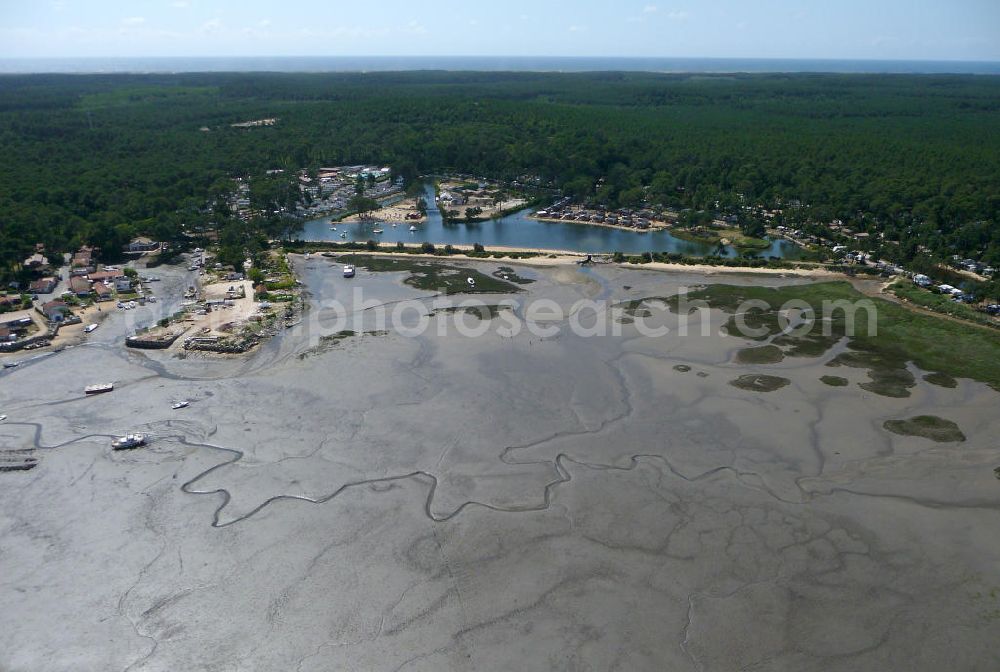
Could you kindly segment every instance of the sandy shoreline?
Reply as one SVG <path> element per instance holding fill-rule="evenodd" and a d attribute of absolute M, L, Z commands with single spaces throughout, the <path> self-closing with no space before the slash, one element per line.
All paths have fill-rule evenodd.
<path fill-rule="evenodd" d="M 541 257 L 511 258 L 474 257 L 464 254 L 453 254 L 445 256 L 427 253 L 402 253 L 383 250 L 374 251 L 364 250 L 342 250 L 338 249 L 322 250 L 337 254 L 352 254 L 375 255 L 404 258 L 417 258 L 434 259 L 442 261 L 450 259 L 468 261 L 488 262 L 543 267 L 577 264 L 588 256 L 584 253 L 561 250 L 550 250 L 538 248 L 520 248 L 500 246 L 490 246 L 486 252 L 523 253 L 533 253 L 545 255 Z M 847 275 L 825 269 L 813 269 L 791 268 L 785 269 L 727 266 L 723 265 L 653 262 L 638 264 L 608 262 L 597 265 L 611 265 L 626 269 L 693 272 L 709 275 L 724 274 L 745 274 L 791 276 L 847 279 Z M 459 250 L 472 250 L 474 246 L 455 244 L 453 248 Z M 409 243 L 406 248 L 411 249 L 420 247 Z"/>

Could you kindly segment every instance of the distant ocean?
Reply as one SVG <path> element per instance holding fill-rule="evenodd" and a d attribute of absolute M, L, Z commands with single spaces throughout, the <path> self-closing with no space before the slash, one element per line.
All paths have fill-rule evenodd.
<path fill-rule="evenodd" d="M 969 74 L 1000 75 L 1000 62 L 761 59 L 698 58 L 520 57 L 333 57 L 245 57 L 77 58 L 0 59 L 0 73 L 156 73 L 241 71 L 246 72 L 333 72 L 430 70 L 575 72 L 596 71 L 620 71 L 721 73 L 776 73 L 785 72 Z"/>

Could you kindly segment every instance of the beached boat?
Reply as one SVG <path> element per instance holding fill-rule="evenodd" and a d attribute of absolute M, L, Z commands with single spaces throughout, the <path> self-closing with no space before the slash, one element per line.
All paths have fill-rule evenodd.
<path fill-rule="evenodd" d="M 189 401 L 178 401 L 173 404 L 171 409 L 176 410 L 185 408 L 189 406 Z"/>
<path fill-rule="evenodd" d="M 355 277 L 356 271 L 354 265 L 343 265 L 343 277 L 347 278 L 351 278 Z"/>
<path fill-rule="evenodd" d="M 89 324 L 83 329 L 84 333 L 88 333 L 88 334 L 92 332 L 98 328 L 98 324 L 94 323 L 90 324 Z"/>
<path fill-rule="evenodd" d="M 99 394 L 109 392 L 114 389 L 114 383 L 103 383 L 86 386 L 84 390 L 87 395 Z"/>
<path fill-rule="evenodd" d="M 130 433 L 113 440 L 112 445 L 113 450 L 123 450 L 132 449 L 144 445 L 147 440 L 147 435 L 136 433 Z"/>
<path fill-rule="evenodd" d="M 18 366 L 19 362 L 15 361 L 12 361 L 8 362 L 4 362 L 3 365 L 4 368 L 14 368 Z"/>
<path fill-rule="evenodd" d="M 0 415 L 0 422 L 2 422 L 7 419 L 7 415 Z"/>

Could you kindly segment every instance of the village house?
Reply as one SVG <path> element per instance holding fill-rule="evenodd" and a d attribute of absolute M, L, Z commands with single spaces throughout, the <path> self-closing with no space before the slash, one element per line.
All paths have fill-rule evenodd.
<path fill-rule="evenodd" d="M 7 335 L 5 340 L 10 341 L 14 341 L 27 335 L 28 329 L 34 324 L 29 311 L 24 310 L 14 313 L 0 315 L 0 327 Z"/>
<path fill-rule="evenodd" d="M 56 278 L 49 276 L 38 280 L 32 281 L 29 285 L 28 293 L 35 294 L 47 294 L 53 292 L 58 283 Z"/>
<path fill-rule="evenodd" d="M 99 281 L 94 283 L 91 289 L 98 301 L 104 301 L 112 299 L 112 290 L 104 283 Z"/>
<path fill-rule="evenodd" d="M 114 281 L 119 278 L 124 277 L 124 272 L 117 269 L 103 269 L 105 270 L 96 271 L 88 274 L 88 279 L 94 282 L 106 282 L 110 280 Z"/>
<path fill-rule="evenodd" d="M 130 253 L 142 253 L 152 251 L 160 250 L 160 243 L 153 240 L 147 237 L 140 236 L 132 240 L 127 247 L 127 251 Z"/>
<path fill-rule="evenodd" d="M 35 272 L 41 272 L 49 268 L 49 259 L 39 252 L 36 252 L 24 260 L 24 267 L 30 271 Z"/>
<path fill-rule="evenodd" d="M 89 296 L 91 293 L 91 284 L 86 278 L 80 277 L 72 277 L 69 282 L 70 290 L 79 297 L 83 298 Z"/>
<path fill-rule="evenodd" d="M 43 304 L 36 309 L 50 322 L 61 322 L 65 320 L 67 316 L 71 314 L 71 307 L 63 301 L 59 300 L 53 300 Z"/>
<path fill-rule="evenodd" d="M 128 276 L 121 275 L 113 279 L 115 290 L 120 293 L 127 293 L 131 291 L 131 280 Z"/>

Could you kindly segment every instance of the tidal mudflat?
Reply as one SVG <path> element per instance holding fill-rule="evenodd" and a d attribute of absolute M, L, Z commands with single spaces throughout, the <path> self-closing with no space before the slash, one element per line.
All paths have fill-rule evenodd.
<path fill-rule="evenodd" d="M 241 359 L 129 351 L 111 341 L 121 316 L 106 319 L 101 343 L 69 349 L 0 373 L 0 435 L 5 450 L 28 451 L 38 462 L 32 470 L 0 473 L 0 670 L 733 670 L 996 669 L 1000 603 L 1000 508 L 998 391 L 959 375 L 949 387 L 927 381 L 911 361 L 861 359 L 842 338 L 826 342 L 749 339 L 728 333 L 725 306 L 711 309 L 713 329 L 682 336 L 668 299 L 681 288 L 721 282 L 751 289 L 803 284 L 801 279 L 649 272 L 631 269 L 517 266 L 516 292 L 488 294 L 482 315 L 434 305 L 436 293 L 399 271 L 364 269 L 345 280 L 335 259 L 295 259 L 311 305 L 300 323 Z M 633 307 L 607 334 L 589 335 L 567 327 L 572 318 L 585 328 L 581 298 Z M 499 329 L 540 297 L 567 310 L 545 335 Z M 109 438 L 128 431 L 150 432 L 148 448 L 112 453 Z M 398 313 L 399 324 L 379 325 L 378 313 L 409 299 L 424 307 Z M 953 423 L 963 438 L 935 420 L 932 432 L 896 431 L 925 416 Z M 114 379 L 114 392 L 87 398 L 83 385 Z M 448 262 L 496 278 L 501 264 Z M 446 327 L 457 320 L 484 333 L 473 338 Z M 873 387 L 871 371 L 892 370 L 889 383 Z M 352 322 L 345 325 L 329 302 L 342 301 Z M 643 335 L 642 327 L 673 326 L 665 336 Z"/>

